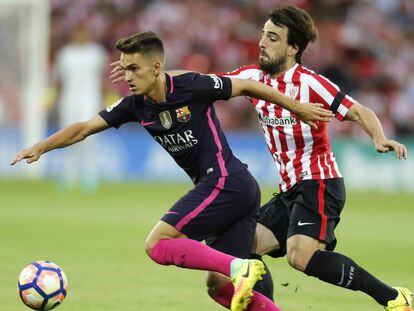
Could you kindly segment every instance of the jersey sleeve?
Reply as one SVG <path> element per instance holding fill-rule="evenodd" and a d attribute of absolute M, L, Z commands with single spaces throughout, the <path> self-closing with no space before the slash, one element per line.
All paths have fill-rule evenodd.
<path fill-rule="evenodd" d="M 342 121 L 352 106 L 356 101 L 352 97 L 347 95 L 342 92 L 337 85 L 321 75 L 316 74 L 308 75 L 308 80 L 310 91 L 310 97 L 309 101 L 311 102 L 324 104 L 324 109 L 330 109 L 335 115 L 338 120 Z"/>
<path fill-rule="evenodd" d="M 235 78 L 263 82 L 264 73 L 260 68 L 259 66 L 255 65 L 247 65 L 240 67 L 232 71 L 223 73 L 216 73 L 216 75 L 218 75 L 230 78 Z M 252 102 L 252 98 L 249 96 L 245 96 L 245 98 L 251 102 Z"/>
<path fill-rule="evenodd" d="M 128 96 L 123 98 L 122 98 L 107 108 L 100 111 L 99 114 L 108 124 L 108 125 L 112 127 L 119 128 L 122 124 L 134 121 L 136 121 L 136 119 L 133 107 L 133 100 L 134 102 L 133 96 Z"/>
<path fill-rule="evenodd" d="M 223 73 L 216 73 L 216 75 L 224 76 L 227 77 L 231 78 L 248 79 L 252 80 L 259 81 L 262 79 L 264 74 L 260 67 L 256 65 L 247 65 L 238 68 L 232 71 Z"/>
<path fill-rule="evenodd" d="M 220 76 L 213 74 L 205 74 L 207 75 L 199 74 L 195 74 L 193 78 L 194 87 L 196 91 L 196 97 L 200 97 L 204 99 L 211 99 L 211 103 L 217 100 L 228 100 L 231 96 L 232 90 L 232 86 L 231 79 L 226 77 Z"/>

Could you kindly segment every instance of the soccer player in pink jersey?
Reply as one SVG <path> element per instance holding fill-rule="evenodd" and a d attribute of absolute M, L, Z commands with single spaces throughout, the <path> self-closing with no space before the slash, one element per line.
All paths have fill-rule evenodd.
<path fill-rule="evenodd" d="M 345 203 L 345 185 L 331 148 L 325 123 L 320 123 L 318 128 L 312 128 L 281 107 L 251 96 L 250 100 L 256 111 L 266 142 L 281 176 L 280 193 L 261 208 L 252 253 L 259 255 L 267 254 L 273 257 L 281 257 L 287 254 L 288 263 L 296 269 L 330 284 L 357 291 L 365 292 L 388 310 L 401 311 L 412 311 L 412 294 L 407 288 L 391 287 L 376 278 L 348 257 L 333 251 L 336 245 L 335 228 L 340 219 L 340 215 Z M 308 44 L 317 39 L 317 30 L 312 19 L 306 11 L 293 6 L 284 6 L 271 11 L 262 31 L 262 38 L 259 43 L 260 49 L 259 65 L 241 67 L 227 74 L 228 77 L 255 80 L 271 86 L 281 92 L 300 102 L 316 102 L 323 103 L 325 108 L 330 109 L 339 121 L 348 120 L 358 123 L 371 138 L 375 149 L 381 153 L 394 151 L 399 159 L 407 159 L 407 150 L 405 146 L 396 141 L 387 139 L 380 123 L 374 112 L 344 93 L 332 82 L 302 65 L 301 57 Z M 210 280 L 214 279 L 215 287 L 209 290 L 211 296 L 217 301 L 226 300 L 232 293 L 232 288 L 225 279 L 216 281 L 222 277 L 217 274 L 210 274 Z M 114 82 L 119 75 L 117 64 L 113 62 L 114 68 L 112 78 Z"/>
<path fill-rule="evenodd" d="M 146 252 L 153 261 L 162 265 L 175 265 L 179 267 L 209 271 L 232 278 L 230 295 L 222 298 L 219 302 L 232 310 L 240 311 L 246 309 L 248 304 L 251 310 L 281 310 L 269 299 L 252 289 L 265 272 L 262 262 L 248 259 L 252 247 L 260 204 L 260 190 L 257 183 L 244 164 L 233 155 L 216 115 L 213 104 L 218 99 L 226 100 L 232 97 L 243 95 L 255 96 L 271 101 L 278 102 L 315 126 L 310 120 L 330 121 L 333 113 L 316 105 L 303 105 L 273 89 L 258 82 L 196 73 L 188 73 L 174 77 L 164 72 L 164 50 L 162 41 L 153 32 L 144 32 L 120 39 L 115 46 L 120 52 L 120 64 L 124 72 L 124 79 L 129 85 L 132 94 L 121 99 L 89 120 L 69 125 L 46 139 L 18 153 L 11 161 L 11 166 L 24 159 L 29 164 L 35 162 L 45 153 L 60 148 L 64 148 L 82 141 L 89 136 L 112 127 L 117 128 L 126 123 L 133 122 L 142 126 L 169 154 L 194 182 L 194 188 L 178 200 L 153 227 L 146 241 Z"/>

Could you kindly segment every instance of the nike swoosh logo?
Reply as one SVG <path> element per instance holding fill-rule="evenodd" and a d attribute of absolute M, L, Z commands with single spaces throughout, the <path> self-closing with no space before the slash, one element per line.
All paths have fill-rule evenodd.
<path fill-rule="evenodd" d="M 306 222 L 302 222 L 301 219 L 298 223 L 298 226 L 311 225 L 315 224 L 314 223 Z"/>
<path fill-rule="evenodd" d="M 169 212 L 166 212 L 166 214 L 180 214 L 177 212 L 171 211 L 167 211 Z"/>
<path fill-rule="evenodd" d="M 341 286 L 344 280 L 344 264 L 342 264 L 342 274 L 340 282 L 336 283 L 340 286 Z"/>
<path fill-rule="evenodd" d="M 146 126 L 148 126 L 155 123 L 156 121 L 149 122 L 141 121 L 140 120 L 140 124 L 145 127 Z"/>
<path fill-rule="evenodd" d="M 406 304 L 406 306 L 410 306 L 410 304 L 407 298 L 402 291 L 401 293 L 404 298 L 406 302 L 405 306 Z"/>
<path fill-rule="evenodd" d="M 248 267 L 246 272 L 243 276 L 242 274 L 242 277 L 247 278 L 249 276 L 250 264 L 248 264 Z"/>

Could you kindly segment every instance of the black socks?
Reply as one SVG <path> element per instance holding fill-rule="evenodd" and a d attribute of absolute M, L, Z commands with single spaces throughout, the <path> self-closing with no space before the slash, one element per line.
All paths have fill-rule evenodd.
<path fill-rule="evenodd" d="M 383 283 L 359 266 L 351 259 L 339 253 L 317 250 L 314 254 L 307 265 L 305 272 L 307 275 L 316 277 L 325 282 L 342 287 L 357 291 L 358 290 L 364 292 L 376 300 L 381 305 L 386 306 L 388 301 L 396 298 L 398 294 L 396 290 L 389 286 Z"/>

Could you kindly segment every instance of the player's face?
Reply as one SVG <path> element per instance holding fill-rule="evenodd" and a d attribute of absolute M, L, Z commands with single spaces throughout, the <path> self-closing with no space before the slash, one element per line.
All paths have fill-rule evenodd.
<path fill-rule="evenodd" d="M 271 74 L 283 72 L 286 68 L 286 64 L 288 57 L 290 46 L 287 41 L 288 37 L 288 28 L 284 26 L 283 27 L 273 24 L 271 20 L 268 20 L 265 24 L 262 33 L 262 37 L 259 43 L 260 50 L 259 63 L 262 70 L 266 71 Z"/>
<path fill-rule="evenodd" d="M 157 77 L 159 73 L 157 62 L 156 60 L 150 57 L 137 53 L 129 54 L 121 53 L 120 60 L 121 66 L 125 71 L 125 75 L 124 79 L 128 84 L 132 93 L 137 95 L 141 95 L 148 94 L 153 88 Z"/>

